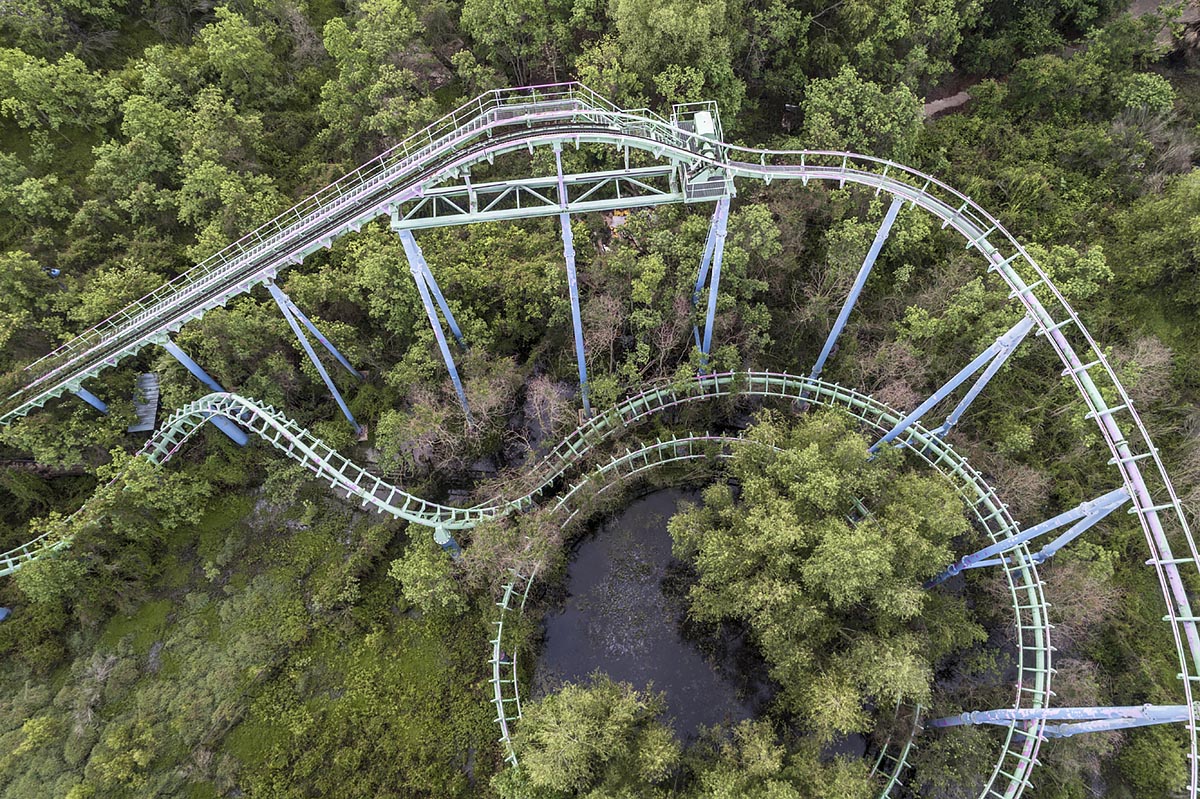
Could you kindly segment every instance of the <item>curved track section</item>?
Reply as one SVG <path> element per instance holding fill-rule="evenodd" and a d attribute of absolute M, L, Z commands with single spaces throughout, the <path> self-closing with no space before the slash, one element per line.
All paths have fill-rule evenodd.
<path fill-rule="evenodd" d="M 1112 455 L 1110 463 L 1128 491 L 1148 545 L 1151 565 L 1158 576 L 1181 668 L 1180 677 L 1186 705 L 1194 708 L 1193 685 L 1200 682 L 1200 633 L 1180 569 L 1200 578 L 1200 553 L 1161 458 L 1106 357 L 1057 288 L 1001 223 L 964 195 L 928 175 L 892 162 L 851 153 L 819 151 L 770 151 L 745 148 L 701 138 L 645 110 L 621 110 L 578 83 L 491 92 L 476 99 L 218 253 L 195 268 L 12 376 L 18 388 L 0 406 L 0 424 L 7 424 L 174 331 L 191 320 L 266 281 L 337 238 L 459 176 L 473 165 L 502 154 L 542 146 L 595 143 L 623 150 L 638 150 L 670 162 L 684 185 L 698 171 L 723 176 L 726 191 L 732 191 L 734 179 L 819 181 L 864 186 L 919 206 L 958 234 L 1009 287 L 1011 296 L 1057 354 Z M 450 526 L 458 519 L 468 526 L 489 508 L 449 510 L 398 493 L 379 496 L 380 487 L 351 469 L 339 476 L 319 465 L 326 452 L 307 440 L 321 474 L 365 501 Z M 1189 794 L 1195 798 L 1199 782 L 1195 712 L 1188 721 L 1192 742 Z M 271 427 L 276 447 L 296 436 Z M 37 550 L 4 557 L 27 560 Z M 710 193 L 690 199 L 716 199 Z"/>
<path fill-rule="evenodd" d="M 878 433 L 889 429 L 904 416 L 866 395 L 828 382 L 779 373 L 740 372 L 714 374 L 652 387 L 593 418 L 566 437 L 534 470 L 544 478 L 534 490 L 514 500 L 468 509 L 454 508 L 420 499 L 370 474 L 270 407 L 233 394 L 214 393 L 175 412 L 141 452 L 157 464 L 166 463 L 214 414 L 240 423 L 331 485 L 337 493 L 409 522 L 434 527 L 452 523 L 460 530 L 529 506 L 571 466 L 581 463 L 602 443 L 635 424 L 681 405 L 732 396 L 750 396 L 816 404 L 844 410 Z M 1048 707 L 1050 692 L 1050 648 L 1044 598 L 1035 565 L 1026 546 L 1020 545 L 1011 564 L 1003 564 L 1014 608 L 1018 671 L 1014 707 Z M 936 434 L 916 424 L 901 439 L 913 454 L 949 478 L 978 524 L 993 541 L 1007 540 L 1020 529 L 984 478 Z M 665 464 L 708 456 L 723 438 L 693 437 L 663 440 L 616 456 L 567 488 L 554 506 L 558 510 L 571 509 L 570 521 L 587 488 L 597 482 L 630 477 Z M 1027 727 L 1014 724 L 1007 729 L 1003 751 L 987 783 L 989 792 L 1004 787 L 1000 795 L 1016 795 L 1027 783 L 1038 750 L 1042 721 Z M 0 556 L 10 566 L 4 574 L 68 542 L 45 536 L 20 548 L 24 556 Z M 888 785 L 897 785 L 904 758 L 900 756 Z"/>

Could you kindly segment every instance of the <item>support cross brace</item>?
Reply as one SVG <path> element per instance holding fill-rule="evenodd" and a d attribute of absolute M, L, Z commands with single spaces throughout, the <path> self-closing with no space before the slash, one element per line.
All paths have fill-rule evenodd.
<path fill-rule="evenodd" d="M 1067 532 L 1059 536 L 1030 558 L 1034 563 L 1042 563 L 1064 546 L 1128 501 L 1130 497 L 1126 487 L 1121 487 L 1024 530 L 1012 537 L 965 556 L 926 584 L 927 588 L 939 585 L 964 570 L 1002 564 L 1007 558 L 997 556 L 1010 551 L 1038 537 L 1056 530 L 1069 523 L 1074 522 Z"/>
<path fill-rule="evenodd" d="M 889 234 L 900 209 L 906 201 L 896 196 L 892 201 L 860 269 L 854 283 L 824 344 L 809 378 L 814 380 L 818 378 L 864 287 L 867 279 Z"/>
<path fill-rule="evenodd" d="M 897 438 L 968 379 L 982 369 L 983 373 L 948 417 L 941 427 L 932 432 L 942 436 L 961 416 L 966 409 L 978 396 L 986 385 L 1032 328 L 1034 324 L 1032 317 L 1026 315 L 1017 323 L 914 410 L 900 421 L 876 443 L 869 448 L 873 454 L 882 446 Z"/>
<path fill-rule="evenodd" d="M 362 428 L 356 421 L 328 372 L 322 364 L 304 331 L 292 306 L 290 298 L 272 281 L 267 281 L 265 285 L 277 304 L 296 337 L 344 415 L 358 434 L 362 435 Z M 332 350 L 332 344 L 328 345 Z"/>

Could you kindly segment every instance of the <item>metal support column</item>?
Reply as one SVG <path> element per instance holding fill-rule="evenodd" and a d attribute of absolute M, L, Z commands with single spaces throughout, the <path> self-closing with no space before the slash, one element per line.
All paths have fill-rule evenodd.
<path fill-rule="evenodd" d="M 814 380 L 818 378 L 860 295 L 893 225 L 904 200 L 896 196 L 891 203 L 872 243 L 851 289 L 827 338 L 810 375 L 810 379 Z"/>
<path fill-rule="evenodd" d="M 108 407 L 106 403 L 94 394 L 87 390 L 81 387 L 72 392 L 79 398 L 92 406 L 102 414 L 108 415 Z"/>
<path fill-rule="evenodd" d="M 299 308 L 286 294 L 280 291 L 283 300 L 287 305 L 291 312 L 346 370 L 359 379 L 363 379 L 363 375 L 355 368 L 319 329 Z"/>
<path fill-rule="evenodd" d="M 1070 523 L 1075 522 L 1069 529 L 1029 558 L 1038 565 L 1054 555 L 1057 551 L 1127 502 L 1130 497 L 1126 488 L 1121 487 L 1031 527 L 1021 531 L 1017 535 L 965 556 L 927 583 L 926 587 L 932 587 L 942 583 L 966 569 L 1000 565 L 1006 560 L 1002 555 L 1025 543 L 1056 530 Z"/>
<path fill-rule="evenodd" d="M 898 437 L 963 383 L 987 364 L 987 368 L 935 434 L 944 434 L 980 393 L 1004 362 L 1028 333 L 1034 324 L 1032 317 L 1026 316 L 999 338 L 938 390 L 898 423 L 870 449 L 872 453 Z"/>
<path fill-rule="evenodd" d="M 726 195 L 721 197 L 718 201 L 713 215 L 692 298 L 693 307 L 698 307 L 706 282 L 709 290 L 704 333 L 702 338 L 698 328 L 694 325 L 694 335 L 696 346 L 700 349 L 702 370 L 706 365 L 711 349 L 712 336 L 727 229 L 727 225 L 730 197 Z M 709 277 L 710 262 L 712 268 L 711 281 Z"/>
<path fill-rule="evenodd" d="M 462 555 L 461 547 L 454 537 L 443 527 L 438 526 L 435 530 L 434 537 L 434 541 L 455 560 L 461 559 Z"/>
<path fill-rule="evenodd" d="M 431 294 L 431 285 L 439 298 L 439 303 L 456 338 L 461 341 L 461 333 L 441 294 L 440 290 L 436 290 L 436 282 L 429 270 L 419 246 L 416 242 L 411 231 L 403 228 L 396 231 L 404 248 L 411 272 L 443 358 L 467 420 L 470 424 L 471 417 L 467 399 L 456 366 L 445 337 Z"/>
<path fill-rule="evenodd" d="M 202 383 L 212 391 L 216 392 L 225 393 L 225 389 L 177 345 L 167 337 L 163 337 L 159 342 L 162 347 Z M 249 439 L 247 434 L 229 419 L 219 416 L 209 416 L 207 420 L 239 446 L 245 446 Z"/>
<path fill-rule="evenodd" d="M 362 429 L 353 416 L 332 379 L 316 354 L 297 317 L 293 312 L 290 299 L 271 281 L 267 281 L 265 285 L 277 304 L 289 325 L 344 415 L 358 434 L 362 435 Z"/>
<path fill-rule="evenodd" d="M 556 163 L 560 212 L 559 216 L 567 270 L 574 338 L 582 401 L 585 416 L 591 417 L 591 408 L 589 398 L 584 341 L 581 320 L 578 285 L 575 264 L 575 253 L 569 215 L 566 211 L 568 200 L 561 160 L 561 143 L 555 142 L 553 146 Z"/>
<path fill-rule="evenodd" d="M 1067 721 L 1072 723 L 1047 725 L 1042 728 L 1042 736 L 1046 738 L 1060 738 L 1090 732 L 1099 732 L 1168 723 L 1180 723 L 1190 721 L 1189 705 L 1158 706 L 1146 704 L 1137 706 L 1065 708 L 1020 708 L 970 712 L 935 720 L 929 723 L 930 727 L 946 727 L 983 724 L 1010 726 L 1014 724 L 1025 726 L 1041 721 Z"/>

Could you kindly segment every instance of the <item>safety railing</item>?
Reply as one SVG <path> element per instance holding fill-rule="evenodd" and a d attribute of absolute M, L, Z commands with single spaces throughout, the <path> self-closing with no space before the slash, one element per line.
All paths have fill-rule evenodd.
<path fill-rule="evenodd" d="M 1065 364 L 1063 375 L 1077 387 L 1089 417 L 1095 421 L 1132 499 L 1132 507 L 1146 535 L 1150 556 L 1147 563 L 1156 569 L 1181 665 L 1180 677 L 1187 706 L 1194 707 L 1192 684 L 1200 680 L 1200 638 L 1183 574 L 1200 578 L 1200 554 L 1183 510 L 1157 449 L 1107 358 L 1058 289 L 1004 226 L 970 199 L 931 176 L 890 161 L 857 154 L 823 151 L 768 151 L 702 140 L 645 111 L 622 111 L 578 84 L 495 91 L 476 99 L 319 192 L 199 265 L 29 367 L 25 374 L 26 387 L 9 398 L 1 423 L 14 418 L 13 401 L 23 408 L 39 405 L 91 372 L 78 366 L 95 350 L 105 348 L 118 333 L 161 324 L 165 308 L 194 307 L 220 300 L 216 286 L 234 267 L 275 249 L 289 235 L 289 243 L 311 248 L 320 235 L 305 233 L 313 219 L 346 209 L 358 212 L 366 188 L 394 181 L 443 154 L 454 153 L 501 122 L 524 123 L 528 129 L 503 147 L 575 138 L 641 148 L 695 167 L 725 170 L 729 176 L 769 181 L 782 179 L 857 184 L 910 201 L 936 216 L 984 256 L 989 270 L 999 275 Z M 1190 793 L 1196 796 L 1200 762 L 1193 718 Z M 60 382 L 39 394 L 27 389 L 54 376 Z M 112 364 L 128 350 L 101 352 Z M 422 514 L 426 508 L 416 501 L 406 509 Z M 487 149 L 487 156 L 504 149 Z"/>

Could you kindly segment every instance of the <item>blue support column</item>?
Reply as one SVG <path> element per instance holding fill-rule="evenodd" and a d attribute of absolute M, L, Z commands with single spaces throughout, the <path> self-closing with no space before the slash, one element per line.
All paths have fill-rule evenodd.
<path fill-rule="evenodd" d="M 87 390 L 81 387 L 73 392 L 76 396 L 90 405 L 103 414 L 107 415 L 108 411 L 108 405 L 94 394 Z"/>
<path fill-rule="evenodd" d="M 1024 530 L 1012 537 L 965 556 L 927 583 L 926 587 L 933 587 L 942 583 L 966 569 L 1000 565 L 1006 558 L 996 557 L 1036 538 L 1056 530 L 1071 522 L 1075 522 L 1068 530 L 1031 557 L 1032 561 L 1040 564 L 1109 514 L 1126 503 L 1130 497 L 1126 488 L 1121 487 Z"/>
<path fill-rule="evenodd" d="M 708 280 L 709 269 L 716 244 L 717 216 L 721 209 L 720 202 L 714 209 L 711 220 L 692 298 L 692 305 L 694 309 L 699 306 L 703 290 Z M 695 345 L 699 350 L 702 346 L 702 337 L 698 326 L 694 324 L 693 331 Z"/>
<path fill-rule="evenodd" d="M 710 281 L 704 334 L 700 346 L 702 370 L 707 364 L 707 360 L 711 350 L 712 335 L 717 302 L 724 247 L 727 233 L 727 223 L 730 199 L 728 195 L 719 198 L 714 214 L 713 227 L 709 232 L 713 243 L 711 254 L 712 260 L 712 272 Z M 702 287 L 708 266 L 707 261 L 702 262 L 698 285 Z M 710 255 L 707 243 L 705 255 Z"/>
<path fill-rule="evenodd" d="M 840 335 L 861 293 L 893 225 L 904 200 L 896 196 L 892 201 L 860 269 L 855 281 L 823 346 L 809 378 L 814 380 L 818 378 Z"/>
<path fill-rule="evenodd" d="M 161 342 L 163 348 L 201 382 L 212 391 L 224 393 L 225 389 L 189 356 L 171 340 L 167 338 Z"/>
<path fill-rule="evenodd" d="M 431 296 L 430 286 L 433 282 L 422 253 L 411 232 L 405 228 L 396 231 L 402 243 L 410 269 L 436 340 L 468 422 L 472 421 L 465 393 L 452 355 L 447 342 Z M 448 319 L 452 319 L 448 308 L 443 305 Z M 452 322 L 452 330 L 457 330 L 457 324 Z"/>
<path fill-rule="evenodd" d="M 461 547 L 451 534 L 442 527 L 436 527 L 434 535 L 434 541 L 455 560 L 461 559 L 462 555 Z"/>
<path fill-rule="evenodd" d="M 363 379 L 363 375 L 354 367 L 349 362 L 332 343 L 286 294 L 281 291 L 281 295 L 292 313 L 345 369 L 359 379 Z"/>
<path fill-rule="evenodd" d="M 1090 732 L 1098 732 L 1168 723 L 1182 723 L 1190 720 L 1190 709 L 1188 705 L 1159 706 L 1146 704 L 1136 706 L 1065 708 L 1017 708 L 970 712 L 931 721 L 928 726 L 941 728 L 967 725 L 990 724 L 1008 726 L 1015 724 L 1023 726 L 1040 721 L 1065 721 L 1070 723 L 1043 726 L 1042 734 L 1046 738 L 1059 738 Z"/>
<path fill-rule="evenodd" d="M 465 349 L 463 335 L 459 326 L 441 291 L 439 286 L 422 254 L 420 261 L 426 283 L 460 349 Z"/>
<path fill-rule="evenodd" d="M 1032 317 L 1026 316 L 998 339 L 932 395 L 898 423 L 869 450 L 874 453 L 882 446 L 896 439 L 934 407 L 987 364 L 992 363 L 947 419 L 946 423 L 934 433 L 939 434 L 944 433 L 950 423 L 957 420 L 966 408 L 979 394 L 1004 361 L 1029 332 L 1033 325 Z"/>
<path fill-rule="evenodd" d="M 555 141 L 554 146 L 558 182 L 559 204 L 562 211 L 559 215 L 567 271 L 577 365 L 580 381 L 581 396 L 585 416 L 591 417 L 591 408 L 589 400 L 585 350 L 581 319 L 578 285 L 575 264 L 575 251 L 573 245 L 573 234 L 570 224 L 569 215 L 566 211 L 568 200 L 561 160 L 561 144 Z"/>
<path fill-rule="evenodd" d="M 212 391 L 224 393 L 225 389 L 169 338 L 164 337 L 160 342 L 161 346 L 196 378 Z M 248 435 L 232 421 L 224 417 L 216 416 L 210 416 L 207 420 L 220 430 L 237 445 L 244 446 L 248 443 Z"/>
<path fill-rule="evenodd" d="M 282 291 L 273 282 L 267 281 L 265 285 L 276 302 L 286 320 L 338 405 L 344 415 L 358 434 L 362 435 L 362 429 L 353 416 L 333 381 L 311 345 L 290 305 L 290 301 Z"/>

